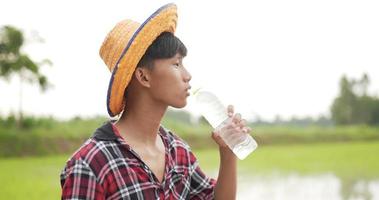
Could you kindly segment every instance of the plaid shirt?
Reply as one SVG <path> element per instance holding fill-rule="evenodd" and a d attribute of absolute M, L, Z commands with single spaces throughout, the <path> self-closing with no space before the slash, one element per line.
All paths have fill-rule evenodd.
<path fill-rule="evenodd" d="M 93 136 L 87 140 L 77 152 L 70 158 L 61 174 L 62 199 L 97 199 L 95 200 L 112 199 L 149 200 L 163 199 L 167 200 L 180 199 L 214 199 L 214 188 L 216 181 L 208 177 L 202 172 L 194 155 L 190 150 L 189 146 L 175 135 L 160 126 L 159 133 L 165 145 L 165 156 L 166 160 L 165 169 L 165 174 L 162 183 L 160 183 L 149 168 L 131 148 L 120 135 L 115 127 L 112 123 L 108 122 L 96 130 Z"/>

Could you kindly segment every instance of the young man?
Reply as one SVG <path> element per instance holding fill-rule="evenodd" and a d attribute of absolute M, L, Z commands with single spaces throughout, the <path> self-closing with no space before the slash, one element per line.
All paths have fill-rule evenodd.
<path fill-rule="evenodd" d="M 188 51 L 183 43 L 173 34 L 176 24 L 176 6 L 171 3 L 159 9 L 141 25 L 129 20 L 122 21 L 108 34 L 100 50 L 100 55 L 112 72 L 112 76 L 108 91 L 107 106 L 110 116 L 119 116 L 118 122 L 109 122 L 98 128 L 95 132 L 69 160 L 61 175 L 62 199 L 127 199 L 138 200 L 173 199 L 235 199 L 236 193 L 236 157 L 217 134 L 213 132 L 212 137 L 219 146 L 220 156 L 220 169 L 217 181 L 206 176 L 201 170 L 195 157 L 187 144 L 174 134 L 160 125 L 162 119 L 168 106 L 183 108 L 186 104 L 186 99 L 189 95 L 191 75 L 184 67 L 182 61 Z M 232 134 L 237 137 L 247 134 L 250 130 L 246 125 L 239 114 L 233 115 L 233 106 L 228 106 L 228 113 L 232 120 L 223 130 L 225 134 Z"/>

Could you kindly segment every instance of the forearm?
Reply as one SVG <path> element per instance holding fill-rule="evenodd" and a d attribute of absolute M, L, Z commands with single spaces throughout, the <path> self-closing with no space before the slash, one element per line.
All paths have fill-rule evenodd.
<path fill-rule="evenodd" d="M 227 200 L 231 200 L 236 199 L 237 181 L 237 158 L 229 148 L 221 147 L 220 148 L 220 163 L 219 174 L 217 179 L 217 183 L 215 187 L 215 198 L 216 200 L 220 200 L 224 199 Z"/>

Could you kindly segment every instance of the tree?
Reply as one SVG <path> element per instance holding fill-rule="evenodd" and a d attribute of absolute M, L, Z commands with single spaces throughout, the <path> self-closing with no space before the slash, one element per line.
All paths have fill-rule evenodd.
<path fill-rule="evenodd" d="M 21 49 L 24 45 L 24 37 L 22 31 L 12 26 L 5 26 L 0 29 L 0 77 L 6 80 L 10 79 L 11 75 L 15 74 L 19 76 L 20 84 L 19 103 L 19 107 L 18 126 L 22 128 L 22 121 L 23 117 L 22 110 L 22 83 L 26 81 L 30 83 L 34 83 L 37 82 L 40 87 L 41 91 L 46 91 L 50 85 L 48 81 L 46 76 L 40 73 L 40 66 L 47 64 L 51 65 L 50 61 L 46 59 L 40 62 L 36 62 L 32 60 L 29 56 L 21 51 Z"/>
<path fill-rule="evenodd" d="M 346 76 L 343 76 L 340 81 L 340 93 L 338 97 L 334 101 L 331 107 L 331 112 L 333 121 L 337 124 L 368 124 L 370 125 L 379 124 L 379 101 L 378 97 L 374 96 L 370 96 L 368 93 L 368 87 L 370 82 L 367 74 L 363 74 L 362 78 L 359 80 L 354 79 L 348 80 Z"/>
<path fill-rule="evenodd" d="M 331 108 L 332 117 L 333 121 L 337 124 L 349 124 L 353 123 L 353 110 L 356 104 L 357 98 L 353 91 L 353 84 L 348 80 L 346 76 L 343 76 L 340 81 L 340 93 L 339 95 L 334 101 Z"/>

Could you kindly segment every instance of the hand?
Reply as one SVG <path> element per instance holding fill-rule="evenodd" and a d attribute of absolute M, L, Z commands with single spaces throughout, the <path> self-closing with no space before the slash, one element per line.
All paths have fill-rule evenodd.
<path fill-rule="evenodd" d="M 241 119 L 241 115 L 239 113 L 235 114 L 234 113 L 234 107 L 230 104 L 227 108 L 228 117 L 231 119 L 227 121 L 227 122 L 221 129 L 215 130 L 212 133 L 212 137 L 214 141 L 218 144 L 220 148 L 228 148 L 227 144 L 225 142 L 221 137 L 221 134 L 224 139 L 228 141 L 229 141 L 230 144 L 237 144 L 241 142 L 246 138 L 247 134 L 251 132 L 251 128 L 246 126 L 246 121 L 245 119 Z"/>

